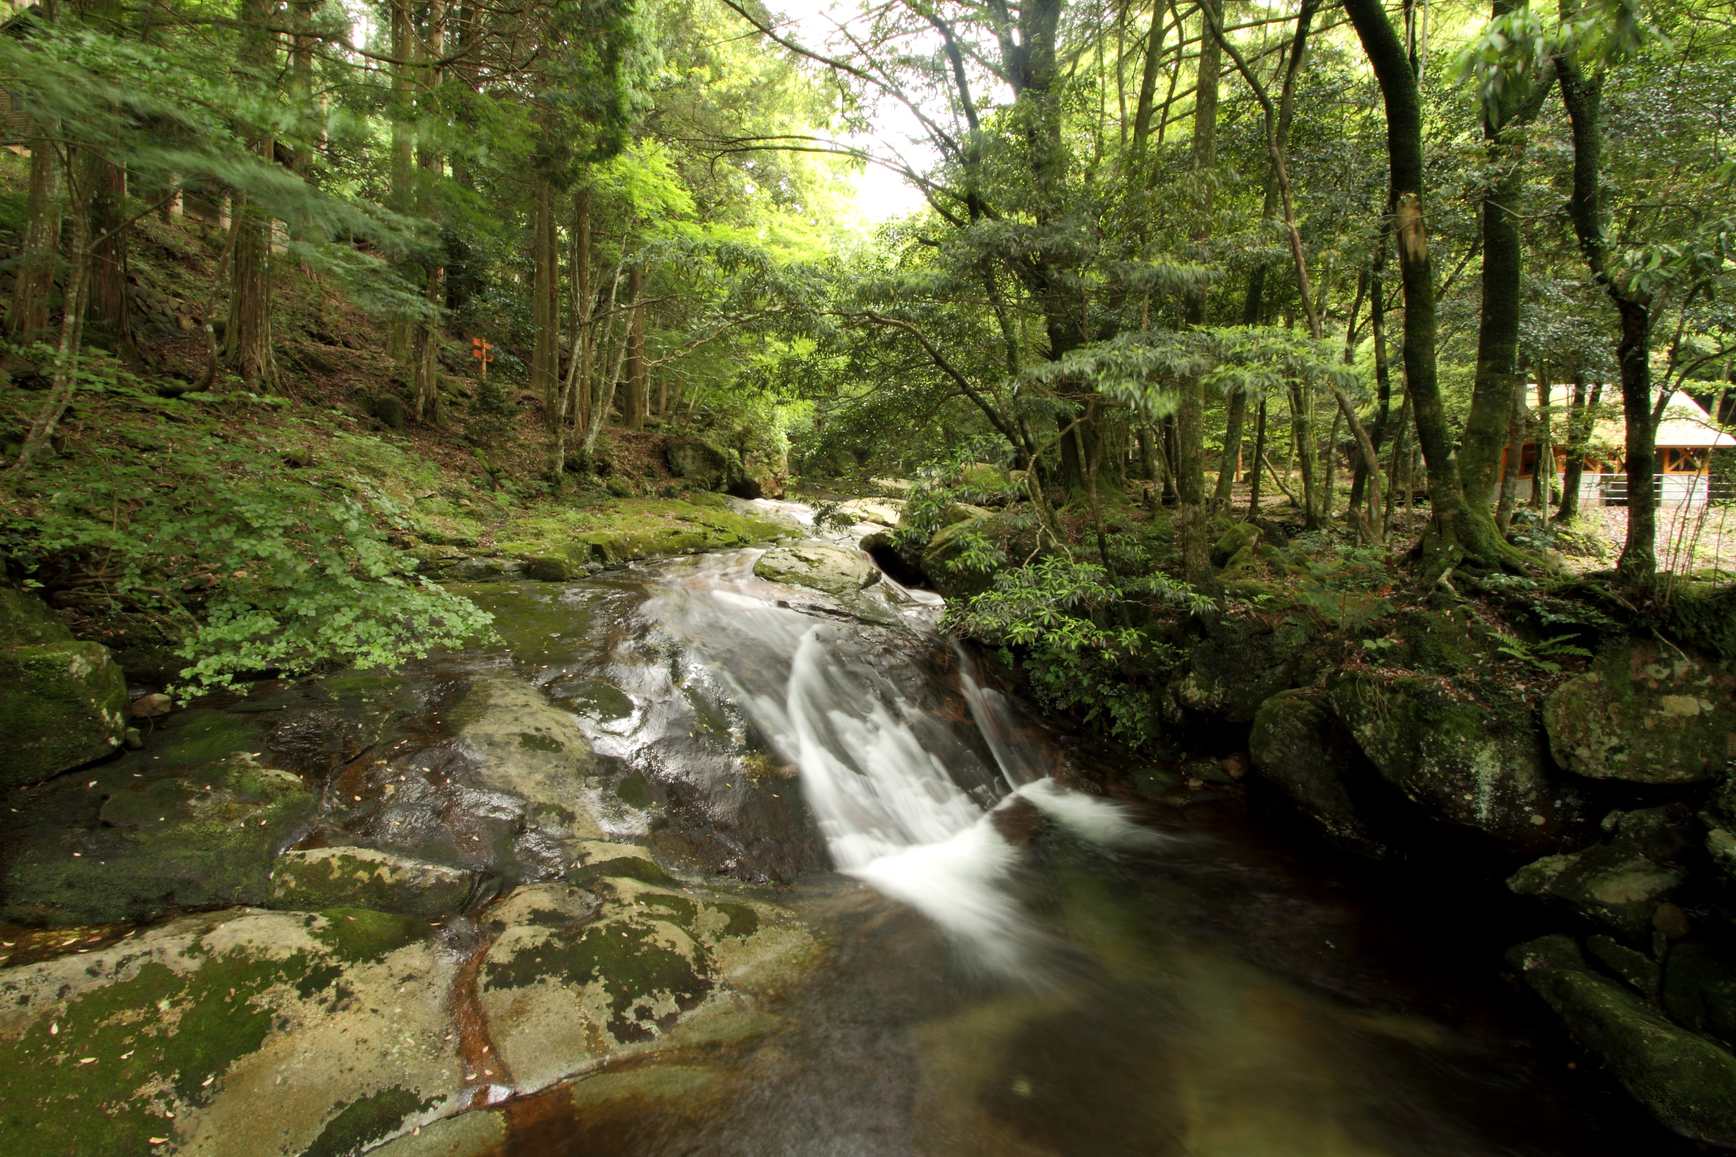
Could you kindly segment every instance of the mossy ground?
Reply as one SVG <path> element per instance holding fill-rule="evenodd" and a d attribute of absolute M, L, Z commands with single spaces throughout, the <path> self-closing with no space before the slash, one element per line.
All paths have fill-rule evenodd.
<path fill-rule="evenodd" d="M 559 580 L 580 577 L 597 568 L 646 558 L 748 546 L 792 535 L 795 527 L 785 522 L 738 512 L 717 495 L 695 494 L 682 498 L 628 498 L 569 506 L 541 505 L 513 518 L 501 528 L 495 547 L 502 553 L 529 563 L 531 577 Z"/>

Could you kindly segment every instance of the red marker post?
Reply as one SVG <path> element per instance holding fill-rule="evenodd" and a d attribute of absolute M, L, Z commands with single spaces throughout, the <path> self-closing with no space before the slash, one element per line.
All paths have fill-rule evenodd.
<path fill-rule="evenodd" d="M 473 337 L 471 342 L 472 357 L 479 362 L 481 380 L 486 381 L 488 365 L 492 362 L 492 343 L 480 337 Z"/>

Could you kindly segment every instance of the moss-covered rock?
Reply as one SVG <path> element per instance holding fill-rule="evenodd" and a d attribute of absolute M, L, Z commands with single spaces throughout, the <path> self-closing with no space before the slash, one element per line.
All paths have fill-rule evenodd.
<path fill-rule="evenodd" d="M 0 649 L 23 645 L 72 641 L 72 633 L 42 600 L 26 592 L 0 584 Z"/>
<path fill-rule="evenodd" d="M 722 491 L 727 488 L 731 480 L 741 469 L 740 463 L 729 454 L 701 439 L 688 438 L 670 440 L 665 447 L 665 459 L 671 471 L 676 477 L 704 490 Z"/>
<path fill-rule="evenodd" d="M 1200 633 L 1189 640 L 1182 675 L 1169 686 L 1179 708 L 1236 722 L 1250 722 L 1263 704 L 1281 691 L 1313 683 L 1320 669 L 1321 661 L 1313 628 L 1305 617 L 1292 615 L 1277 618 L 1245 613 L 1213 612 L 1199 619 Z"/>
<path fill-rule="evenodd" d="M 496 549 L 522 563 L 527 577 L 550 581 L 568 581 L 607 567 L 637 560 L 756 545 L 799 533 L 793 523 L 743 512 L 729 506 L 721 495 L 700 494 L 681 499 L 627 498 L 585 508 L 545 506 L 514 519 L 500 532 Z"/>
<path fill-rule="evenodd" d="M 682 892 L 624 875 L 591 879 L 591 891 L 564 885 L 537 885 L 519 889 L 492 908 L 488 917 L 507 926 L 486 955 L 479 979 L 479 999 L 492 1038 L 521 1089 L 540 1088 L 608 1057 L 656 1047 L 677 1031 L 730 1036 L 730 1022 L 754 1013 L 745 998 L 779 986 L 804 972 L 817 957 L 813 938 L 787 915 L 772 907 Z"/>
<path fill-rule="evenodd" d="M 905 505 L 901 500 L 880 498 L 859 498 L 840 503 L 837 512 L 839 516 L 852 520 L 857 524 L 869 523 L 890 528 L 898 526 Z"/>
<path fill-rule="evenodd" d="M 1352 741 L 1331 711 L 1323 692 L 1299 688 L 1267 698 L 1255 715 L 1249 745 L 1253 765 L 1260 778 L 1281 790 L 1296 808 L 1335 838 L 1367 848 L 1377 846 L 1357 813 L 1344 779 L 1359 758 Z"/>
<path fill-rule="evenodd" d="M 345 953 L 333 931 L 365 913 L 300 914 L 239 911 L 176 921 L 91 952 L 0 970 L 0 1152 L 22 1154 L 173 1152 L 203 1155 L 345 1153 L 410 1127 L 419 1114 L 455 1095 L 464 1082 L 444 1010 L 452 967 L 425 941 L 400 938 L 370 954 Z"/>
<path fill-rule="evenodd" d="M 1214 541 L 1210 557 L 1212 565 L 1219 568 L 1225 568 L 1235 556 L 1254 547 L 1261 539 L 1261 530 L 1249 522 L 1233 522 Z"/>
<path fill-rule="evenodd" d="M 1658 993 L 1661 972 L 1657 963 L 1645 953 L 1623 944 L 1611 937 L 1599 934 L 1588 937 L 1585 943 L 1586 950 L 1609 972 L 1649 999 Z"/>
<path fill-rule="evenodd" d="M 318 806 L 314 794 L 292 773 L 260 766 L 250 756 L 238 755 L 203 768 L 108 784 L 93 827 L 27 829 L 17 837 L 22 843 L 6 867 L 0 916 L 23 923 L 53 925 L 152 919 L 172 910 L 262 902 L 269 896 L 271 863 L 278 852 L 304 831 Z"/>
<path fill-rule="evenodd" d="M 776 547 L 762 555 L 754 564 L 754 574 L 767 581 L 809 588 L 842 600 L 851 599 L 879 579 L 879 571 L 861 552 L 818 542 L 805 542 L 799 544 Z"/>
<path fill-rule="evenodd" d="M 273 907 L 303 910 L 352 907 L 427 917 L 448 915 L 461 911 L 471 895 L 473 880 L 470 872 L 364 847 L 329 847 L 286 852 L 274 865 L 271 876 L 270 902 Z"/>
<path fill-rule="evenodd" d="M 0 786 L 36 782 L 110 754 L 122 745 L 126 724 L 126 689 L 123 675 L 105 647 L 94 642 L 64 641 L 34 642 L 0 649 Z"/>
<path fill-rule="evenodd" d="M 1736 750 L 1736 673 L 1647 640 L 1612 644 L 1600 653 L 1590 670 L 1566 682 L 1549 697 L 1543 713 L 1553 755 L 1560 765 L 1585 777 L 1657 784 L 1698 782 L 1720 773 Z"/>
<path fill-rule="evenodd" d="M 1736 1145 L 1736 1057 L 1706 1038 L 1671 1023 L 1627 988 L 1589 972 L 1576 946 L 1567 937 L 1550 936 L 1516 947 L 1508 957 L 1527 983 L 1549 1005 L 1583 1047 L 1602 1062 L 1630 1092 L 1666 1126 L 1689 1137 L 1725 1146 Z"/>
<path fill-rule="evenodd" d="M 1526 865 L 1510 877 L 1507 884 L 1515 894 L 1553 898 L 1567 904 L 1586 917 L 1610 927 L 1632 940 L 1641 941 L 1649 935 L 1655 910 L 1686 877 L 1680 870 L 1654 861 L 1627 847 L 1606 842 L 1580 852 L 1548 856 Z"/>
<path fill-rule="evenodd" d="M 993 571 L 976 569 L 965 563 L 965 555 L 976 541 L 989 535 L 993 516 L 984 512 L 950 521 L 935 532 L 921 552 L 920 569 L 935 589 L 950 598 L 965 598 L 988 589 L 993 583 Z"/>
<path fill-rule="evenodd" d="M 572 811 L 596 760 L 574 714 L 556 707 L 533 686 L 510 676 L 491 675 L 478 678 L 465 698 L 450 712 L 447 722 L 464 746 L 478 757 L 481 781 L 492 788 L 518 796 L 539 807 L 572 813 L 569 820 L 581 838 L 594 838 L 601 833 L 589 819 Z"/>
<path fill-rule="evenodd" d="M 1527 709 L 1517 702 L 1466 699 L 1455 693 L 1445 679 L 1392 672 L 1358 671 L 1342 676 L 1331 685 L 1331 703 L 1371 763 L 1388 782 L 1434 815 L 1518 848 L 1552 845 L 1578 819 L 1578 803 L 1571 793 L 1548 780 L 1541 736 Z"/>

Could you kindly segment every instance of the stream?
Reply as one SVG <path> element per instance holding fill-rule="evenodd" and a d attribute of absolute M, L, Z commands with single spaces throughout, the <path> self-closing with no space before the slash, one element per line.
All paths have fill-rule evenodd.
<path fill-rule="evenodd" d="M 1513 996 L 1494 979 L 1501 944 L 1406 906 L 1416 898 L 1353 879 L 1368 868 L 1286 846 L 1230 792 L 1184 809 L 1110 800 L 1067 785 L 1103 780 L 1106 769 L 1058 741 L 935 633 L 936 599 L 881 582 L 890 626 L 838 616 L 826 599 L 755 579 L 752 550 L 654 564 L 571 588 L 557 597 L 591 624 L 546 646 L 535 677 L 558 698 L 597 671 L 625 696 L 618 718 L 589 727 L 597 749 L 623 761 L 673 804 L 670 831 L 650 833 L 659 854 L 681 850 L 744 880 L 784 884 L 782 899 L 823 932 L 831 952 L 821 975 L 788 997 L 779 1031 L 706 1060 L 728 1074 L 676 1105 L 602 1101 L 589 1113 L 522 1111 L 505 1151 L 517 1154 L 1141 1154 L 1213 1157 L 1631 1153 L 1669 1143 L 1625 1104 L 1568 1081 L 1567 1059 L 1536 1051 Z M 783 763 L 786 791 L 751 790 L 731 771 L 743 744 Z"/>
<path fill-rule="evenodd" d="M 978 662 L 939 634 L 939 599 L 883 579 L 847 600 L 755 577 L 756 549 L 645 563 L 571 584 L 495 581 L 462 588 L 495 614 L 505 646 L 433 658 L 396 675 L 347 673 L 172 717 L 160 749 L 255 749 L 325 787 L 298 849 L 376 848 L 470 874 L 462 913 L 432 921 L 433 941 L 385 956 L 397 993 L 426 988 L 431 1086 L 463 1078 L 449 1097 L 431 1097 L 380 1151 L 393 1155 L 1147 1154 L 1156 1157 L 1338 1157 L 1672 1153 L 1675 1143 L 1598 1076 L 1578 1072 L 1498 974 L 1504 931 L 1469 899 L 1303 843 L 1232 783 L 1185 783 L 1176 768 L 1138 766 L 1052 733 Z M 695 1004 L 632 1000 L 603 1029 L 548 975 L 512 978 L 503 943 L 586 945 L 587 928 L 629 929 L 649 902 L 711 930 L 737 910 L 763 929 L 775 906 L 819 950 L 795 982 L 725 991 L 753 969 L 718 947 L 703 1006 L 736 1018 L 668 1029 Z M 92 801 L 179 773 L 151 751 L 34 796 L 39 815 L 89 824 Z M 141 1132 L 179 1130 L 189 1152 L 235 1152 L 235 1130 L 259 1112 L 236 1065 L 194 1085 L 222 1094 L 206 1118 L 141 1124 Z M 588 773 L 574 779 L 560 744 L 541 719 L 583 730 Z M 488 752 L 516 751 L 527 760 L 513 784 L 490 779 Z M 602 918 L 574 860 L 616 879 Z M 581 913 L 512 908 L 538 886 Z M 97 935 L 84 948 L 119 971 L 128 958 Z M 257 1080 L 283 1082 L 283 1070 L 260 1054 Z M 806 508 L 764 503 L 810 527 Z M 592 827 L 577 845 L 569 837 L 575 813 Z M 593 1063 L 561 1050 L 599 1048 Z"/>

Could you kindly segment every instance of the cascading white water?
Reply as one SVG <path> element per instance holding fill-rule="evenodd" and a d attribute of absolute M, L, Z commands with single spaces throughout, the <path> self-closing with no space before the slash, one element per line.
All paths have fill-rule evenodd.
<path fill-rule="evenodd" d="M 974 729 L 996 765 L 987 767 L 963 721 L 945 722 L 920 704 L 922 686 L 933 677 L 912 658 L 900 658 L 881 629 L 817 617 L 789 604 L 819 601 L 811 592 L 796 592 L 752 577 L 753 554 L 713 557 L 696 564 L 690 580 L 653 600 L 646 612 L 662 629 L 674 633 L 733 689 L 733 697 L 774 747 L 798 769 L 804 794 L 836 868 L 917 909 L 949 933 L 980 964 L 1001 971 L 1020 971 L 1040 938 L 1023 915 L 1011 883 L 1025 851 L 1001 834 L 995 813 L 1023 801 L 1075 836 L 1108 848 L 1153 844 L 1159 837 L 1133 822 L 1120 806 L 1063 788 L 1047 777 L 1020 738 L 1010 702 L 969 675 L 969 661 L 960 655 L 961 687 Z M 890 637 L 917 651 L 930 646 L 926 617 Z M 869 661 L 871 631 L 880 630 L 878 663 Z"/>

